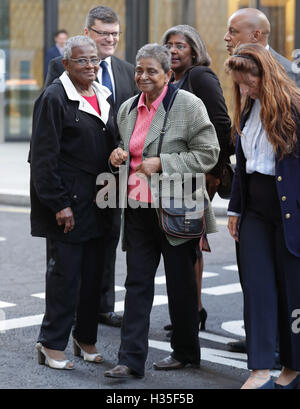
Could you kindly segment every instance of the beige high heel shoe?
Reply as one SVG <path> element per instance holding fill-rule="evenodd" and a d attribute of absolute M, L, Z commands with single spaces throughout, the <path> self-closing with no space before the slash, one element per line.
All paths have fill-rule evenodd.
<path fill-rule="evenodd" d="M 74 367 L 73 363 L 69 360 L 55 360 L 51 358 L 50 357 L 45 350 L 45 349 L 41 343 L 36 343 L 36 347 L 38 351 L 38 364 L 43 365 L 47 364 L 50 368 L 57 369 L 71 370 L 75 368 Z"/>
<path fill-rule="evenodd" d="M 103 357 L 98 352 L 96 353 L 90 354 L 85 351 L 84 350 L 79 344 L 77 340 L 74 337 L 73 340 L 74 355 L 82 358 L 82 353 L 83 355 L 83 359 L 88 362 L 99 363 L 100 363 L 103 361 Z"/>

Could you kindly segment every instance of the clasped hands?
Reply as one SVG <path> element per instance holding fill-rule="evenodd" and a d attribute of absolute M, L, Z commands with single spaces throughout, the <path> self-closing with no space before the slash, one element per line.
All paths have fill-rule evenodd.
<path fill-rule="evenodd" d="M 147 176 L 145 177 L 150 177 L 153 173 L 157 173 L 161 171 L 162 170 L 161 161 L 159 157 L 149 157 L 151 158 L 147 158 L 139 164 L 136 168 L 136 173 L 139 174 Z M 115 167 L 119 167 L 123 162 L 127 160 L 128 156 L 128 153 L 121 148 L 117 148 L 111 153 L 110 158 L 110 160 L 111 164 Z"/>

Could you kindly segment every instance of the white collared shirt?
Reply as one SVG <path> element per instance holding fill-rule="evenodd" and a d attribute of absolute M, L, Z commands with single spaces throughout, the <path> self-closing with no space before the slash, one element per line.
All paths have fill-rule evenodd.
<path fill-rule="evenodd" d="M 79 105 L 78 109 L 93 115 L 101 119 L 104 124 L 106 124 L 108 120 L 109 116 L 109 112 L 111 107 L 107 100 L 107 99 L 111 94 L 110 90 L 104 86 L 94 81 L 92 85 L 94 91 L 97 97 L 98 102 L 100 109 L 101 117 L 97 112 L 77 91 L 74 85 L 70 79 L 66 71 L 59 77 L 59 78 L 64 88 L 69 99 L 75 101 L 79 101 Z"/>
<path fill-rule="evenodd" d="M 259 99 L 256 99 L 251 110 L 250 116 L 246 122 L 242 132 L 241 141 L 242 146 L 245 158 L 246 158 L 246 173 L 250 174 L 256 172 L 266 175 L 275 175 L 275 155 L 273 147 L 268 138 L 260 117 L 261 105 Z"/>
<path fill-rule="evenodd" d="M 113 89 L 113 92 L 114 96 L 116 95 L 115 90 L 115 86 L 113 73 L 112 69 L 111 58 L 110 56 L 106 58 L 103 60 L 107 62 L 107 66 L 111 81 Z M 97 76 L 100 84 L 102 84 L 102 67 L 100 66 L 102 59 L 99 64 L 99 69 L 98 74 Z"/>

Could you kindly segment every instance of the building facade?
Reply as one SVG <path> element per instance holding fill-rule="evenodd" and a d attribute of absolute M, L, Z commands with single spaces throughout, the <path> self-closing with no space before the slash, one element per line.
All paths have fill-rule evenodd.
<path fill-rule="evenodd" d="M 53 35 L 57 29 L 66 29 L 71 36 L 83 33 L 86 15 L 89 9 L 102 3 L 92 0 L 1 0 L 0 7 L 0 141 L 30 140 L 33 103 L 43 88 L 44 74 L 44 54 L 53 44 Z M 229 108 L 231 107 L 230 82 L 224 72 L 224 62 L 227 57 L 224 40 L 228 17 L 239 8 L 248 7 L 258 7 L 268 16 L 272 26 L 270 45 L 280 53 L 292 60 L 293 51 L 300 48 L 300 0 L 106 0 L 104 4 L 113 8 L 120 15 L 122 32 L 116 56 L 134 62 L 135 53 L 139 47 L 148 42 L 159 42 L 166 29 L 177 24 L 189 24 L 196 27 L 205 41 L 212 60 L 212 67 L 220 79 Z"/>

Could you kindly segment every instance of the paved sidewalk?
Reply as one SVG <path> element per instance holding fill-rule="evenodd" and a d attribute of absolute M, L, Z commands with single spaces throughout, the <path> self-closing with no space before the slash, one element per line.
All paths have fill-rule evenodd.
<path fill-rule="evenodd" d="M 0 144 L 0 205 L 30 206 L 29 191 L 29 177 L 30 173 L 29 164 L 28 165 L 27 160 L 29 149 L 29 143 L 24 142 L 8 142 Z M 212 202 L 216 216 L 226 216 L 226 213 L 228 204 L 228 200 L 223 200 L 217 194 Z"/>

